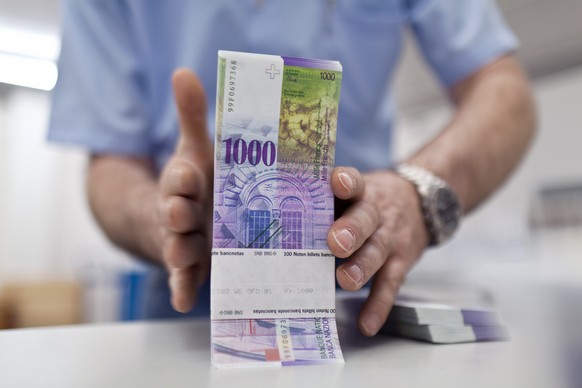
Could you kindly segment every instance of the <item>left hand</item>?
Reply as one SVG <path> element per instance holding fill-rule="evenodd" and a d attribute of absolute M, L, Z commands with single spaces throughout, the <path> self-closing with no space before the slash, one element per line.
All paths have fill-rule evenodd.
<path fill-rule="evenodd" d="M 370 278 L 374 277 L 369 296 L 360 313 L 358 324 L 361 332 L 369 337 L 375 335 L 387 319 L 397 293 L 404 281 L 408 272 L 420 257 L 429 242 L 429 236 L 423 218 L 419 197 L 413 185 L 409 182 L 391 171 L 381 171 L 363 174 L 354 168 L 346 167 L 339 167 L 333 170 L 331 185 L 334 195 L 348 207 L 331 227 L 327 239 L 329 247 L 334 255 L 345 260 L 337 269 L 336 274 L 338 282 L 343 289 L 353 291 L 360 289 Z"/>

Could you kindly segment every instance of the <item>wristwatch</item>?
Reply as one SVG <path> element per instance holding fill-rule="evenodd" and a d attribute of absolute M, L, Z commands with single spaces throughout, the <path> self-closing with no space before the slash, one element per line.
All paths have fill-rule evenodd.
<path fill-rule="evenodd" d="M 410 164 L 402 163 L 397 166 L 395 171 L 398 175 L 412 183 L 415 187 L 420 198 L 424 219 L 430 238 L 429 246 L 435 246 L 441 244 L 451 238 L 459 226 L 462 215 L 462 210 L 458 197 L 451 187 L 442 179 L 436 176 L 431 172 L 421 167 Z"/>

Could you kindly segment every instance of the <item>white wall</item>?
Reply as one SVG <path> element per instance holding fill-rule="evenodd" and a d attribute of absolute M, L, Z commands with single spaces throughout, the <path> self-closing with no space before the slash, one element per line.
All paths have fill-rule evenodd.
<path fill-rule="evenodd" d="M 12 88 L 0 98 L 0 285 L 16 280 L 47 279 L 74 279 L 84 284 L 85 292 L 84 316 L 87 321 L 110 321 L 119 318 L 120 307 L 119 270 L 138 267 L 136 263 L 111 245 L 99 230 L 90 213 L 85 199 L 84 186 L 84 171 L 86 167 L 86 157 L 82 151 L 49 144 L 45 141 L 50 102 L 48 93 L 18 88 Z"/>
<path fill-rule="evenodd" d="M 1 173 L 2 201 L 0 205 L 1 222 L 0 227 L 3 243 L 0 247 L 0 276 L 5 277 L 7 273 L 26 273 L 49 272 L 60 267 L 60 261 L 47 259 L 54 256 L 55 250 L 53 236 L 55 228 L 51 228 L 49 223 L 54 219 L 55 186 L 49 181 L 54 178 L 55 163 L 59 156 L 47 149 L 43 141 L 42 132 L 45 126 L 48 107 L 46 95 L 22 89 L 11 89 L 3 98 L 1 119 L 2 125 Z"/>
<path fill-rule="evenodd" d="M 47 144 L 45 140 L 49 109 L 49 94 L 22 88 L 11 88 L 0 100 L 0 282 L 18 278 L 45 277 L 49 276 L 66 277 L 75 276 L 80 267 L 92 262 L 94 256 L 118 257 L 119 253 L 109 247 L 90 215 L 83 192 L 86 158 L 82 151 Z"/>

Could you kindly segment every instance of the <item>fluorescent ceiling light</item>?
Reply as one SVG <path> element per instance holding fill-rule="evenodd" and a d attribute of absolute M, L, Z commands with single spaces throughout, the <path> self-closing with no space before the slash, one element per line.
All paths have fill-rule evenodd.
<path fill-rule="evenodd" d="M 57 66 L 52 60 L 40 59 L 0 53 L 0 82 L 20 86 L 28 87 L 48 91 L 52 90 L 56 83 L 58 75 Z"/>
<path fill-rule="evenodd" d="M 15 85 L 49 91 L 54 88 L 58 75 L 57 67 L 55 63 L 60 49 L 60 43 L 56 35 L 38 33 L 17 29 L 0 27 L 0 82 Z"/>
<path fill-rule="evenodd" d="M 50 34 L 33 32 L 20 29 L 0 27 L 0 52 L 30 57 L 55 61 L 58 56 L 60 48 L 60 42 L 56 35 Z"/>

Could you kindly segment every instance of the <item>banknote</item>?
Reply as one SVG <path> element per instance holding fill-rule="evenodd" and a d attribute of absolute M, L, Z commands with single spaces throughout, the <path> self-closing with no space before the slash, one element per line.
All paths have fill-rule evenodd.
<path fill-rule="evenodd" d="M 334 318 L 323 317 L 319 318 L 299 318 L 289 319 L 283 318 L 262 320 L 258 319 L 244 320 L 212 320 L 212 350 L 214 364 L 220 367 L 228 367 L 247 366 L 255 364 L 261 364 L 265 366 L 283 366 L 328 363 L 343 363 L 343 358 L 339 342 L 336 323 Z"/>
<path fill-rule="evenodd" d="M 434 343 L 450 343 L 496 341 L 503 341 L 509 339 L 509 332 L 499 314 L 489 306 L 471 303 L 464 304 L 433 298 L 422 297 L 418 295 L 401 293 L 397 297 L 386 322 L 380 330 L 380 333 L 416 339 Z M 367 293 L 341 295 L 340 322 L 352 326 L 356 324 L 354 319 L 367 299 Z"/>
<path fill-rule="evenodd" d="M 340 62 L 222 51 L 219 54 L 216 111 L 215 169 L 211 287 L 211 310 L 214 360 L 217 365 L 235 354 L 252 354 L 263 345 L 259 340 L 267 341 L 259 359 L 272 358 L 279 340 L 276 331 L 263 336 L 240 334 L 241 321 L 260 332 L 272 323 L 276 329 L 283 322 L 293 322 L 293 352 L 299 361 L 319 360 L 315 337 L 307 327 L 324 318 L 335 329 L 335 295 L 334 258 L 326 243 L 328 230 L 334 219 L 334 197 L 330 187 L 330 179 L 334 160 L 339 97 L 342 75 Z M 337 354 L 342 355 L 337 341 Z M 218 333 L 231 333 L 222 337 Z"/>
<path fill-rule="evenodd" d="M 220 58 L 217 106 L 216 161 L 214 244 L 214 248 L 293 249 L 316 249 L 327 250 L 326 237 L 329 226 L 333 220 L 333 196 L 328 184 L 335 151 L 337 113 L 341 78 L 341 68 L 338 62 L 324 61 L 312 61 L 270 56 L 252 56 L 232 53 Z"/>

